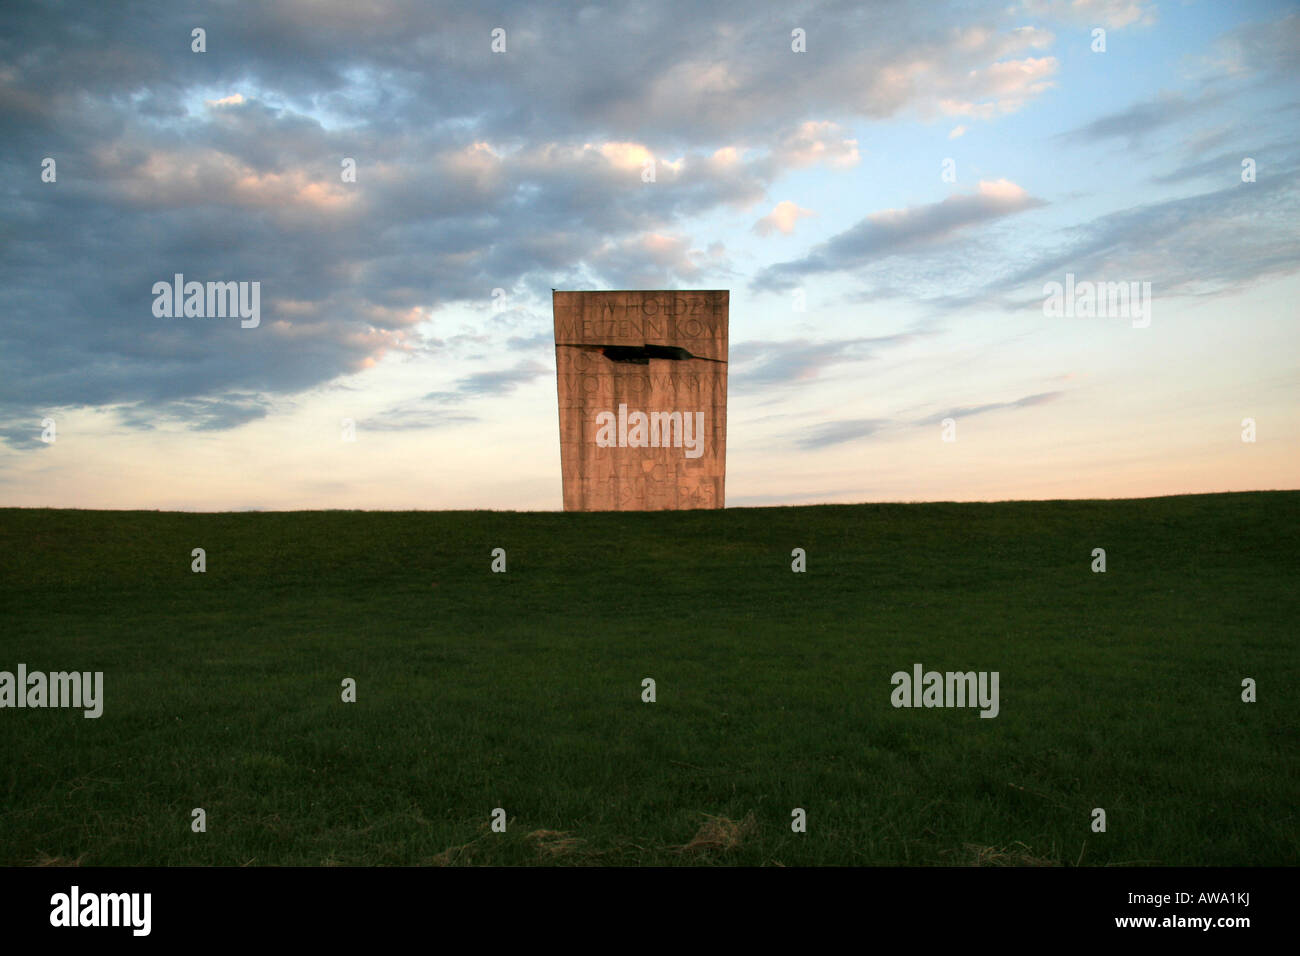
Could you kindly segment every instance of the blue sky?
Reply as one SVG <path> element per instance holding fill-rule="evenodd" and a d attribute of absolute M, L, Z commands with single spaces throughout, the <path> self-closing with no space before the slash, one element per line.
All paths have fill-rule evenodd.
<path fill-rule="evenodd" d="M 109 10 L 54 3 L 7 4 L 0 19 L 0 122 L 4 127 L 4 256 L 0 258 L 0 505 L 127 508 L 559 508 L 561 500 L 550 288 L 725 288 L 731 290 L 727 504 L 1135 496 L 1299 486 L 1297 294 L 1300 290 L 1300 14 L 1294 4 L 1038 0 L 1017 3 L 445 4 L 292 0 L 273 4 L 129 4 Z M 193 280 L 260 282 L 261 324 L 244 329 L 237 318 L 157 318 L 151 288 L 178 272 Z M 1070 274 L 1082 281 L 1151 284 L 1150 320 L 1046 315 L 1045 288 Z M 791 51 L 793 29 L 806 31 L 806 52 Z M 340 177 L 343 159 L 356 160 L 356 182 Z M 505 30 L 506 52 L 491 50 L 495 28 Z M 192 50 L 193 28 L 205 29 L 205 51 Z"/>

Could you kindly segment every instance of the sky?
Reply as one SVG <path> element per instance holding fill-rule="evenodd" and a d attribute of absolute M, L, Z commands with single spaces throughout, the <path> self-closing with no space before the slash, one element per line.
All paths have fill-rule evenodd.
<path fill-rule="evenodd" d="M 286 0 L 276 3 L 6 3 L 0 13 L 0 506 L 192 510 L 562 508 L 551 289 L 730 289 L 727 505 L 1130 497 L 1300 487 L 1300 4 L 1116 0 L 965 2 L 609 3 Z M 156 284 L 185 281 L 258 283 L 257 315 L 161 315 Z M 1100 307 L 1082 305 L 1101 282 Z"/>

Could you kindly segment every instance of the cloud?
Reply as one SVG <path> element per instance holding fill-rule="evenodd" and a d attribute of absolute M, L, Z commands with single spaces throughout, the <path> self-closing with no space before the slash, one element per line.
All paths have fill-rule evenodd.
<path fill-rule="evenodd" d="M 1128 138 L 1130 145 L 1137 145 L 1153 133 L 1180 122 L 1221 103 L 1224 97 L 1220 94 L 1209 93 L 1189 99 L 1178 93 L 1163 93 L 1154 98 L 1135 103 L 1120 111 L 1102 116 L 1082 126 L 1059 135 L 1059 139 L 1072 144 L 1092 144 L 1116 138 Z"/>
<path fill-rule="evenodd" d="M 812 211 L 801 207 L 791 201 L 786 200 L 778 203 L 770 213 L 756 221 L 752 230 L 759 235 L 765 237 L 775 232 L 779 232 L 785 235 L 792 235 L 797 219 L 811 217 L 817 215 Z"/>
<path fill-rule="evenodd" d="M 612 288 L 661 288 L 697 284 L 708 269 L 722 267 L 725 263 L 725 250 L 719 243 L 703 250 L 694 247 L 690 239 L 684 236 L 650 233 L 605 243 L 591 252 L 588 258 L 591 267 L 601 274 L 623 276 L 624 282 L 611 284 Z"/>
<path fill-rule="evenodd" d="M 371 416 L 358 423 L 358 432 L 362 433 L 366 431 L 393 432 L 439 429 L 474 423 L 481 420 L 476 416 L 450 411 L 444 408 L 430 406 L 417 401 L 394 406 L 377 415 Z"/>
<path fill-rule="evenodd" d="M 818 163 L 823 163 L 832 168 L 842 169 L 857 165 L 860 161 L 857 139 L 847 137 L 845 130 L 838 124 L 826 121 L 807 121 L 785 134 L 774 151 L 775 158 L 779 165 L 788 168 L 802 168 Z"/>
<path fill-rule="evenodd" d="M 1055 36 L 1046 26 L 1026 25 L 1026 9 L 958 3 L 865 5 L 816 0 L 798 10 L 810 37 L 807 55 L 789 51 L 789 12 L 777 8 L 736 11 L 691 0 L 580 6 L 509 2 L 492 7 L 407 0 L 293 2 L 220 5 L 205 12 L 209 53 L 189 52 L 190 12 L 161 2 L 132 18 L 99 4 L 56 18 L 40 5 L 6 4 L 0 11 L 1 178 L 10 185 L 0 267 L 0 311 L 21 318 L 0 325 L 0 419 L 22 421 L 32 407 L 129 406 L 140 422 L 190 415 L 197 428 L 234 427 L 256 412 L 241 395 L 275 399 L 332 382 L 392 356 L 457 348 L 429 332 L 428 320 L 446 307 L 486 301 L 493 287 L 542 296 L 553 285 L 631 287 L 715 282 L 733 275 L 728 251 L 715 236 L 694 231 L 709 215 L 743 214 L 748 224 L 784 174 L 816 167 L 834 175 L 859 165 L 874 120 L 960 117 L 960 129 L 1028 107 L 1056 82 Z M 805 276 L 941 247 L 954 236 L 1038 202 L 990 183 L 977 194 L 875 215 L 799 259 L 760 273 L 755 285 L 779 288 Z M 261 281 L 264 322 L 254 331 L 216 320 L 159 320 L 150 315 L 150 288 L 178 272 L 196 280 Z M 1295 19 L 1280 28 L 1240 29 L 1226 39 L 1220 55 L 1281 70 L 1294 62 Z M 1043 20 L 1084 18 L 1118 26 L 1146 20 L 1145 3 L 1072 4 L 1041 7 Z M 58 156 L 58 184 L 36 181 L 32 157 Z M 490 30 L 508 29 L 509 53 L 490 53 Z M 501 325 L 489 331 L 495 348 L 519 331 Z M 356 160 L 356 183 L 341 178 L 343 160 Z M 655 182 L 641 180 L 646 159 L 655 160 Z"/>
<path fill-rule="evenodd" d="M 1157 18 L 1157 9 L 1154 4 L 1140 0 L 1025 0 L 1023 6 L 1027 13 L 1038 16 L 1050 17 L 1077 25 L 1096 26 L 1118 29 L 1133 25 L 1153 25 Z"/>
<path fill-rule="evenodd" d="M 1013 401 L 988 403 L 979 405 L 955 407 L 943 412 L 915 421 L 915 425 L 928 425 L 939 424 L 949 418 L 956 420 L 1005 409 L 1031 407 L 1055 401 L 1065 394 L 1060 390 L 1029 395 Z"/>
<path fill-rule="evenodd" d="M 1239 165 L 1222 173 L 1230 185 L 1214 191 L 1142 205 L 1101 216 L 1066 231 L 1065 242 L 1052 251 L 1035 257 L 1009 273 L 991 281 L 958 304 L 1002 298 L 1008 308 L 1024 308 L 1027 301 L 1010 298 L 1014 291 L 1027 289 L 1030 300 L 1041 303 L 1043 281 L 1062 281 L 1067 270 L 1082 278 L 1112 281 L 1151 281 L 1153 296 L 1220 294 L 1264 277 L 1293 274 L 1300 269 L 1300 239 L 1293 224 L 1300 218 L 1300 167 L 1294 164 L 1274 169 L 1254 183 L 1241 183 Z"/>
<path fill-rule="evenodd" d="M 1279 141 L 1254 145 L 1212 155 L 1206 156 L 1204 150 L 1190 150 L 1191 159 L 1169 171 L 1152 177 L 1150 181 L 1160 184 L 1166 184 L 1197 180 L 1222 183 L 1239 181 L 1242 171 L 1242 161 L 1246 158 L 1252 158 L 1266 169 L 1286 169 L 1300 167 L 1300 153 L 1294 142 L 1283 142 Z"/>
<path fill-rule="evenodd" d="M 459 394 L 470 397 L 497 396 L 509 394 L 521 385 L 530 383 L 539 377 L 554 372 L 554 367 L 530 360 L 522 362 L 511 368 L 474 373 L 457 381 L 456 388 Z"/>
<path fill-rule="evenodd" d="M 961 96 L 945 96 L 938 100 L 939 109 L 947 116 L 960 116 L 986 120 L 1022 109 L 1030 99 L 1041 94 L 1055 85 L 1050 78 L 1056 74 L 1058 63 L 1054 57 L 1030 58 L 1016 60 L 1000 61 L 980 70 L 971 70 L 969 87 L 960 90 Z M 967 89 L 977 91 L 981 96 L 976 99 L 965 99 Z"/>
<path fill-rule="evenodd" d="M 817 378 L 832 366 L 871 359 L 884 349 L 913 341 L 919 333 L 901 333 L 893 335 L 822 341 L 802 339 L 780 340 L 751 340 L 732 346 L 730 357 L 730 380 L 733 388 L 743 391 L 754 388 L 805 382 Z"/>
<path fill-rule="evenodd" d="M 550 350 L 554 345 L 554 330 L 547 330 L 528 336 L 512 336 L 507 341 L 507 347 L 512 350 L 523 351 Z"/>
<path fill-rule="evenodd" d="M 447 407 L 463 404 L 477 398 L 491 398 L 509 395 L 522 385 L 526 385 L 545 375 L 554 373 L 554 367 L 526 359 L 509 368 L 478 372 L 456 379 L 451 390 L 430 392 L 419 398 L 394 405 L 360 423 L 363 429 L 381 431 L 402 431 L 445 428 L 481 421 L 479 416 Z"/>
<path fill-rule="evenodd" d="M 907 426 L 927 426 L 942 423 L 946 418 L 959 419 L 1001 410 L 1031 407 L 1055 401 L 1065 394 L 1062 390 L 1029 395 L 1013 401 L 988 403 L 979 405 L 958 407 L 932 416 L 909 422 L 901 420 L 872 418 L 858 419 L 845 419 L 822 423 L 801 432 L 794 442 L 798 446 L 808 451 L 845 443 L 872 436 L 882 431 Z"/>
<path fill-rule="evenodd" d="M 49 444 L 41 440 L 43 429 L 40 418 L 33 420 L 28 416 L 23 418 L 16 414 L 14 418 L 0 423 L 0 440 L 14 450 L 27 451 L 49 447 Z"/>
<path fill-rule="evenodd" d="M 801 435 L 795 442 L 799 447 L 810 450 L 822 448 L 847 442 L 872 435 L 892 424 L 888 419 L 852 419 L 831 422 L 816 426 Z"/>
<path fill-rule="evenodd" d="M 975 193 L 953 195 L 937 203 L 872 213 L 852 228 L 817 246 L 803 259 L 777 264 L 760 272 L 753 283 L 756 289 L 779 290 L 795 286 L 801 277 L 821 273 L 850 271 L 882 258 L 932 246 L 951 237 L 954 233 L 1044 204 L 1013 182 L 1003 180 L 980 182 Z"/>
<path fill-rule="evenodd" d="M 30 156 L 59 156 L 59 184 L 21 190 L 7 213 L 7 236 L 40 239 L 10 243 L 0 264 L 0 310 L 31 319 L 0 328 L 0 415 L 67 405 L 130 405 L 147 417 L 190 413 L 203 428 L 233 422 L 201 404 L 251 392 L 285 396 L 375 365 L 389 354 L 444 349 L 421 325 L 443 305 L 479 301 L 495 287 L 541 292 L 560 283 L 618 287 L 703 282 L 731 275 L 726 249 L 711 237 L 694 242 L 686 221 L 724 207 L 748 209 L 787 171 L 816 165 L 845 170 L 861 160 L 851 120 L 935 111 L 958 90 L 1001 98 L 1016 91 L 991 67 L 1043 48 L 1051 34 L 1020 28 L 1006 12 L 869 10 L 817 2 L 805 10 L 815 50 L 799 60 L 772 37 L 788 37 L 787 14 L 777 10 L 735 13 L 684 1 L 579 8 L 510 2 L 491 11 L 448 2 L 222 4 L 205 13 L 209 53 L 189 52 L 190 14 L 163 3 L 131 19 L 95 6 L 68 20 L 35 7 L 5 5 L 0 20 L 7 65 L 0 72 L 0 175 L 9 183 L 29 184 Z M 197 280 L 261 281 L 265 316 L 255 331 L 207 320 L 157 320 L 149 312 L 151 284 L 179 272 Z M 510 54 L 489 53 L 490 30 L 507 25 Z M 356 160 L 356 183 L 341 178 L 343 160 Z M 834 33 L 863 38 L 853 46 L 823 41 Z M 647 158 L 657 162 L 655 183 L 640 180 Z"/>
<path fill-rule="evenodd" d="M 1300 67 L 1300 13 L 1293 12 L 1274 20 L 1264 20 L 1245 23 L 1233 28 L 1215 41 L 1214 50 L 1206 65 L 1212 79 L 1246 76 L 1259 76 L 1291 82 Z"/>
<path fill-rule="evenodd" d="M 118 408 L 117 413 L 121 423 L 132 429 L 150 431 L 161 425 L 178 424 L 195 431 L 216 431 L 229 429 L 266 417 L 271 408 L 271 402 L 263 395 L 232 395 L 216 399 L 189 399 L 160 403 L 142 403 Z"/>

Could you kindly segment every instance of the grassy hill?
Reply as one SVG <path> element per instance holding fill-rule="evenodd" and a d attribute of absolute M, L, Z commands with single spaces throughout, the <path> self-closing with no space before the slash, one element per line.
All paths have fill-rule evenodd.
<path fill-rule="evenodd" d="M 93 720 L 71 710 L 0 709 L 0 864 L 643 864 L 1297 864 L 1300 491 L 1135 500 L 833 506 L 666 513 L 334 512 L 207 514 L 0 509 L 0 669 L 104 671 L 104 715 Z M 926 669 L 1000 672 L 1000 715 L 982 720 L 974 709 L 894 709 L 890 675 L 920 662 Z M 791 573 L 793 548 L 807 549 L 807 573 Z M 1258 681 L 1258 703 L 1241 702 L 1244 677 Z M 191 573 L 192 548 L 206 549 L 207 573 Z M 493 548 L 507 550 L 507 573 L 490 572 Z M 357 680 L 357 703 L 339 700 L 344 677 Z M 194 807 L 207 811 L 207 833 L 190 832 Z M 807 810 L 807 833 L 790 831 L 794 807 Z M 1092 808 L 1106 809 L 1107 832 L 1090 831 Z M 506 834 L 488 828 L 495 807 L 508 814 Z M 657 702 L 641 702 L 644 677 L 656 680 Z M 1096 547 L 1106 549 L 1107 572 L 1089 570 Z"/>

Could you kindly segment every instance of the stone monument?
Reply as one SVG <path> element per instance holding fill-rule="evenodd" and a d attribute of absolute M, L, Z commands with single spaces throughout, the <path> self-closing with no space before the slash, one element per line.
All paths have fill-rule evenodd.
<path fill-rule="evenodd" d="M 699 509 L 724 507 L 729 290 L 667 291 L 553 292 L 563 496 L 565 511 Z"/>

